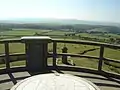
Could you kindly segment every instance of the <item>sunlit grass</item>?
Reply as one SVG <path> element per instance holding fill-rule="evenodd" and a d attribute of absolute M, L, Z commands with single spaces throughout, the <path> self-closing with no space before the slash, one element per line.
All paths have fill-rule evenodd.
<path fill-rule="evenodd" d="M 73 44 L 65 43 L 67 44 L 61 43 L 57 43 L 57 53 L 62 53 L 62 50 L 65 45 L 68 49 L 68 53 L 88 55 L 95 56 L 99 57 L 100 47 L 98 46 L 87 45 L 77 44 Z M 43 30 L 12 30 L 14 31 L 9 31 L 3 32 L 3 35 L 7 34 L 8 35 L 34 35 L 35 33 L 39 33 L 39 34 L 43 33 L 43 35 L 63 35 L 63 36 L 67 33 L 70 34 L 68 33 L 72 33 L 74 32 L 70 32 L 64 31 L 66 32 L 60 31 Z M 73 61 L 77 67 L 78 66 L 87 67 L 97 69 L 98 65 L 98 60 L 93 59 L 83 58 L 72 57 L 67 60 L 73 60 Z M 9 50 L 10 48 L 9 52 L 12 53 L 25 53 L 25 45 L 22 43 L 10 43 L 9 46 Z M 106 58 L 110 58 L 120 60 L 120 50 L 113 49 L 107 48 L 105 48 L 104 57 Z M 101 38 L 105 38 L 101 36 L 91 35 L 87 33 L 79 33 L 77 34 L 75 35 L 77 36 L 71 37 L 56 37 L 59 38 L 67 40 L 79 40 L 78 36 L 88 37 L 99 38 L 97 37 Z M 109 71 L 113 71 L 119 73 L 119 69 L 114 67 L 115 66 L 111 66 L 104 64 L 103 65 L 103 69 Z M 11 66 L 16 66 L 25 65 L 25 61 L 21 61 L 19 62 L 13 62 L 12 61 Z M 49 43 L 48 47 L 48 51 L 51 52 L 53 52 L 53 44 L 51 43 Z M 4 52 L 4 44 L 0 44 L 0 54 L 3 54 Z M 52 58 L 49 58 L 47 62 L 52 64 Z M 0 67 L 5 67 L 5 64 L 1 64 Z M 119 64 L 113 63 L 112 64 L 119 66 Z M 60 60 L 61 60 L 61 57 L 57 58 Z M 91 50 L 91 49 L 95 49 L 96 50 Z M 54 38 L 56 38 L 55 36 Z M 61 63 L 60 61 L 59 63 Z M 78 39 L 75 39 L 76 38 Z M 92 51 L 89 51 L 90 50 Z M 86 53 L 83 53 L 84 52 Z"/>

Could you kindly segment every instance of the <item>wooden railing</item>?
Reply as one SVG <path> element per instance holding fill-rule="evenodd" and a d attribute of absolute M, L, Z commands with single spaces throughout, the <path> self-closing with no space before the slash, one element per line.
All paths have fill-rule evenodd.
<path fill-rule="evenodd" d="M 115 45 L 103 43 L 96 42 L 86 41 L 69 41 L 71 40 L 68 41 L 55 39 L 53 41 L 52 39 L 53 45 L 53 65 L 56 66 L 56 59 L 57 55 L 61 55 L 62 56 L 63 55 L 75 57 L 80 57 L 89 58 L 98 59 L 99 60 L 98 65 L 98 71 L 101 71 L 102 69 L 103 64 L 102 66 L 103 60 L 106 61 L 118 63 L 120 63 L 120 60 L 116 60 L 110 59 L 104 57 L 104 49 L 105 47 L 115 49 L 120 49 L 120 46 L 119 45 Z M 99 57 L 95 56 L 85 55 L 76 54 L 66 53 L 57 54 L 56 50 L 57 44 L 58 43 L 63 43 L 78 44 L 88 45 L 99 46 L 100 48 L 100 50 Z"/>
<path fill-rule="evenodd" d="M 57 66 L 56 64 L 56 60 L 57 56 L 64 56 L 79 57 L 90 58 L 97 59 L 99 60 L 98 65 L 98 71 L 102 71 L 103 64 L 103 60 L 106 61 L 111 62 L 120 63 L 120 61 L 118 60 L 109 59 L 104 57 L 104 49 L 105 47 L 115 49 L 120 49 L 120 46 L 119 45 L 115 45 L 103 43 L 96 42 L 86 41 L 78 41 L 66 40 L 54 39 L 52 40 L 53 46 L 53 53 L 48 53 L 50 54 L 48 55 L 53 57 L 53 66 L 57 67 L 55 66 Z M 76 44 L 91 45 L 95 46 L 99 46 L 100 48 L 99 56 L 98 57 L 96 56 L 84 55 L 69 53 L 59 53 L 58 55 L 57 50 L 57 43 L 63 43 Z M 0 54 L 0 58 L 4 58 L 5 59 L 6 69 L 10 69 L 11 68 L 10 66 L 10 62 L 13 62 L 22 60 L 26 60 L 26 58 L 25 54 L 10 54 L 9 51 L 9 44 L 12 43 L 21 43 L 21 40 L 17 40 L 19 39 L 15 40 L 6 40 L 0 41 L 0 44 L 4 44 L 5 48 L 5 54 L 1 55 Z M 15 60 L 11 60 L 11 57 L 15 57 L 15 56 L 19 57 Z"/>
<path fill-rule="evenodd" d="M 25 60 L 25 54 L 19 54 L 21 53 L 15 54 L 10 54 L 9 51 L 9 44 L 12 43 L 21 43 L 21 40 L 15 39 L 17 40 L 13 39 L 15 40 L 4 40 L 0 41 L 0 44 L 4 44 L 4 52 L 5 50 L 4 54 L 1 54 L 0 57 L 1 58 L 5 60 L 6 69 L 10 69 L 10 62 L 21 61 L 21 60 Z M 12 57 L 20 57 L 18 58 L 16 59 L 18 60 L 12 60 L 11 56 Z M 23 59 L 23 57 L 24 57 L 24 58 Z"/>

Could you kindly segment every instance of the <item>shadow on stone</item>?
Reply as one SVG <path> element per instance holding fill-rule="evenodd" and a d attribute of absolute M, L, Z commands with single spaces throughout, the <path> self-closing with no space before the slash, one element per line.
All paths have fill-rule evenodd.
<path fill-rule="evenodd" d="M 120 85 L 111 84 L 103 83 L 93 83 L 96 84 L 98 86 L 104 86 L 113 87 L 120 88 Z"/>
<path fill-rule="evenodd" d="M 17 81 L 14 77 L 12 73 L 8 73 L 9 76 L 14 85 L 18 82 Z"/>
<path fill-rule="evenodd" d="M 28 73 L 32 76 L 36 75 L 41 74 L 53 73 L 51 70 L 47 69 L 46 70 L 36 71 L 28 71 Z"/>

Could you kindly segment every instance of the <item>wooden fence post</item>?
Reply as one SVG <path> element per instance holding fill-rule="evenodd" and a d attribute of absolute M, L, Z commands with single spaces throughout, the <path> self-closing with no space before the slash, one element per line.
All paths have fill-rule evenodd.
<path fill-rule="evenodd" d="M 104 46 L 102 44 L 100 47 L 100 53 L 98 66 L 98 71 L 102 71 L 103 58 L 104 52 Z"/>
<path fill-rule="evenodd" d="M 55 67 L 56 66 L 56 62 L 57 52 L 57 42 L 53 42 L 53 66 Z"/>
<path fill-rule="evenodd" d="M 9 50 L 9 43 L 7 41 L 5 44 L 5 59 L 6 69 L 9 69 L 10 67 L 10 63 Z"/>

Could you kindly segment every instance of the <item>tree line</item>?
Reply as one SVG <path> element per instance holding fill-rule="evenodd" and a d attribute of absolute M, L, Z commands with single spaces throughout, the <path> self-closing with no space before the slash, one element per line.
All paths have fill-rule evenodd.
<path fill-rule="evenodd" d="M 78 32 L 93 32 L 91 33 L 103 32 L 116 33 L 120 33 L 120 28 L 118 27 L 113 26 L 109 26 L 95 25 L 80 24 L 73 24 L 69 25 L 63 24 L 64 25 L 58 24 L 51 24 L 47 23 L 49 24 L 42 23 L 30 24 L 32 23 L 24 24 L 10 23 L 0 23 L 0 30 L 11 30 L 13 28 L 23 28 L 38 29 L 42 29 L 57 30 L 64 30 L 62 31 L 66 30 Z M 97 29 L 100 29 L 98 32 Z M 90 31 L 90 30 L 94 30 L 95 31 Z"/>

